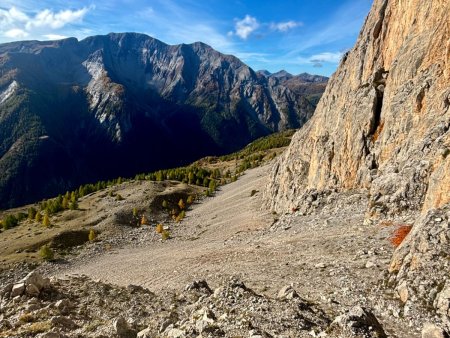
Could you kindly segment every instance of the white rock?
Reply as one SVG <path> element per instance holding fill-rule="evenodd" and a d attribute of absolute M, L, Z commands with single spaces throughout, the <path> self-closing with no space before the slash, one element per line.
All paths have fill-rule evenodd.
<path fill-rule="evenodd" d="M 19 296 L 23 294 L 25 290 L 25 284 L 23 283 L 18 283 L 13 285 L 11 292 L 11 298 L 13 298 L 17 296 Z"/>
<path fill-rule="evenodd" d="M 372 268 L 376 266 L 376 264 L 374 262 L 368 261 L 365 266 L 365 267 L 369 269 L 370 268 Z"/>

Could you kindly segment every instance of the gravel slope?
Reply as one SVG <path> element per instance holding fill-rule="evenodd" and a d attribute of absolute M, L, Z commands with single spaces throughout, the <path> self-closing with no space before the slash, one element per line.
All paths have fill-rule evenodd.
<path fill-rule="evenodd" d="M 363 191 L 330 194 L 326 199 L 326 203 L 310 215 L 302 215 L 298 212 L 281 215 L 275 215 L 261 209 L 261 192 L 266 182 L 269 166 L 250 170 L 236 182 L 223 186 L 214 198 L 205 199 L 202 203 L 196 204 L 176 230 L 174 238 L 164 242 L 154 241 L 145 241 L 139 246 L 128 246 L 101 254 L 88 261 L 81 259 L 57 272 L 57 276 L 68 274 L 85 274 L 93 278 L 124 286 L 131 284 L 144 286 L 155 292 L 172 289 L 180 289 L 194 280 L 205 279 L 212 287 L 216 287 L 224 277 L 236 276 L 257 292 L 274 297 L 282 286 L 291 284 L 301 296 L 321 305 L 330 315 L 334 316 L 355 305 L 371 307 L 391 337 L 418 337 L 422 323 L 402 318 L 397 301 L 392 293 L 381 288 L 393 249 L 388 240 L 394 228 L 364 223 L 364 215 L 367 204 L 367 194 Z M 251 197 L 253 190 L 259 191 Z"/>

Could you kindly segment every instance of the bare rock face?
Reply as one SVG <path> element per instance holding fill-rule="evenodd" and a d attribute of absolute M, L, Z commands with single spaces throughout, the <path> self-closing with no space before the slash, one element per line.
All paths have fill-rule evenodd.
<path fill-rule="evenodd" d="M 448 17 L 450 2 L 441 0 L 422 1 L 414 0 L 399 1 L 387 0 L 375 0 L 354 48 L 344 56 L 337 71 L 332 77 L 313 117 L 294 137 L 289 148 L 273 167 L 271 179 L 265 192 L 266 206 L 280 212 L 291 210 L 306 213 L 330 191 L 361 189 L 367 191 L 369 198 L 367 217 L 373 219 L 403 215 L 414 218 L 419 215 L 410 233 L 394 253 L 390 267 L 389 286 L 395 289 L 405 314 L 421 309 L 440 319 L 445 330 L 449 331 L 450 301 L 449 261 L 450 155 L 450 23 Z"/>
<path fill-rule="evenodd" d="M 338 69 L 331 79 L 312 119 L 294 137 L 290 147 L 274 166 L 269 184 L 265 194 L 268 206 L 277 211 L 284 211 L 297 207 L 310 190 L 367 188 L 370 192 L 369 215 L 373 217 L 441 207 L 450 201 L 450 132 L 450 36 L 448 18 L 450 2 L 441 0 L 427 1 L 409 0 L 401 2 L 384 0 L 376 0 L 353 49 L 344 56 Z"/>

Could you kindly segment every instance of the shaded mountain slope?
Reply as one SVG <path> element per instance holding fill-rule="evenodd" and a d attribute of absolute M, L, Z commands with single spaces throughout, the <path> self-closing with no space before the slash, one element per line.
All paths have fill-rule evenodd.
<path fill-rule="evenodd" d="M 280 130 L 299 127 L 311 117 L 315 108 L 314 100 L 279 83 L 273 83 L 260 76 L 234 56 L 221 54 L 203 43 L 186 44 L 171 46 L 142 34 L 124 33 L 90 37 L 80 41 L 73 38 L 57 41 L 40 42 L 36 41 L 15 42 L 0 45 L 0 170 L 3 174 L 0 179 L 0 207 L 12 206 L 56 194 L 79 184 L 95 180 L 185 164 L 206 155 L 217 155 L 236 150 L 256 138 Z"/>

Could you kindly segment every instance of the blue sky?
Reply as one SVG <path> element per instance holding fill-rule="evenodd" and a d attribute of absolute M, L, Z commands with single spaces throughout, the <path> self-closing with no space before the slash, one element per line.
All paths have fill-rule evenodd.
<path fill-rule="evenodd" d="M 110 32 L 138 32 L 147 34 L 170 44 L 204 42 L 221 52 L 236 55 L 256 70 L 266 69 L 272 72 L 284 69 L 294 74 L 305 72 L 324 75 L 330 75 L 336 68 L 342 54 L 353 46 L 364 20 L 370 9 L 372 0 L 285 0 L 281 1 L 255 0 L 211 0 L 207 1 L 191 0 L 99 0 L 90 2 L 77 0 L 2 0 L 0 6 L 0 43 L 19 40 L 47 40 L 73 36 L 81 39 L 91 35 L 106 34 Z"/>

